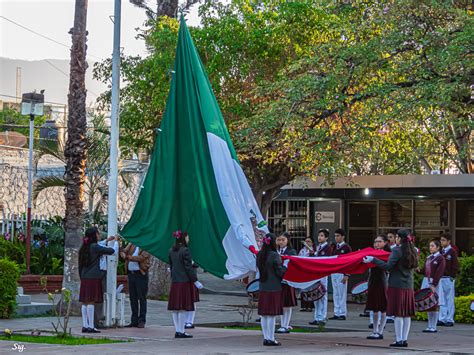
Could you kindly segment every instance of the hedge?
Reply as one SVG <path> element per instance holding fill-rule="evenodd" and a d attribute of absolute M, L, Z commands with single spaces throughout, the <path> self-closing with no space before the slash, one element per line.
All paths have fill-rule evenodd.
<path fill-rule="evenodd" d="M 10 318 L 14 311 L 16 306 L 17 283 L 20 277 L 20 272 L 18 267 L 16 263 L 7 259 L 0 259 L 0 290 L 2 290 L 0 293 L 0 318 Z"/>

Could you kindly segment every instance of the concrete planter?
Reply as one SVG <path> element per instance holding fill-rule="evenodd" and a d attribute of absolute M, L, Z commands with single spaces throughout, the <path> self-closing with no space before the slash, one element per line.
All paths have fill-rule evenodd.
<path fill-rule="evenodd" d="M 51 292 L 53 293 L 58 290 L 61 290 L 62 286 L 63 275 L 22 275 L 19 281 L 19 286 L 23 288 L 25 294 L 37 294 L 46 292 L 40 282 L 41 278 L 46 278 L 47 282 L 46 288 L 47 292 Z M 128 293 L 128 283 L 126 275 L 117 275 L 117 285 L 122 284 L 124 285 L 124 291 L 122 292 Z"/>

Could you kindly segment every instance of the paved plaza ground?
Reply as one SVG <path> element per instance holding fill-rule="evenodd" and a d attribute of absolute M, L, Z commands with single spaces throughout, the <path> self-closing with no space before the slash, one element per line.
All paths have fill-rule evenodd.
<path fill-rule="evenodd" d="M 26 343 L 23 353 L 44 354 L 186 354 L 288 353 L 292 354 L 307 353 L 320 353 L 329 351 L 333 354 L 431 353 L 446 354 L 474 354 L 474 325 L 457 324 L 452 328 L 439 328 L 438 334 L 425 334 L 421 332 L 426 326 L 426 322 L 413 322 L 409 340 L 409 349 L 392 349 L 387 346 L 393 341 L 394 333 L 393 324 L 388 324 L 385 333 L 385 339 L 381 341 L 366 340 L 366 336 L 370 334 L 368 327 L 368 318 L 358 317 L 364 306 L 355 304 L 349 304 L 349 315 L 347 321 L 329 321 L 326 327 L 329 332 L 319 333 L 295 333 L 276 336 L 284 344 L 280 347 L 263 347 L 261 332 L 255 331 L 222 329 L 205 327 L 206 324 L 242 321 L 242 316 L 237 313 L 237 306 L 247 304 L 246 297 L 223 295 L 203 294 L 198 305 L 195 323 L 198 327 L 189 331 L 194 335 L 193 339 L 174 339 L 174 330 L 170 313 L 166 309 L 167 303 L 162 301 L 149 301 L 147 325 L 146 329 L 128 328 L 103 330 L 98 336 L 122 339 L 132 339 L 134 342 L 97 345 L 69 346 Z M 40 328 L 38 329 L 51 329 L 51 317 L 36 317 L 5 320 L 0 320 L 0 329 L 9 328 L 14 330 Z M 301 312 L 295 307 L 292 319 L 292 326 L 307 326 L 312 317 L 311 313 Z M 18 351 L 12 349 L 14 342 L 0 340 L 0 354 L 10 354 Z M 82 320 L 78 317 L 72 317 L 71 322 L 73 334 L 80 334 Z M 35 295 L 33 301 L 45 301 L 46 295 Z M 333 306 L 330 301 L 328 315 L 331 316 Z M 127 302 L 126 311 L 129 320 L 129 306 Z"/>

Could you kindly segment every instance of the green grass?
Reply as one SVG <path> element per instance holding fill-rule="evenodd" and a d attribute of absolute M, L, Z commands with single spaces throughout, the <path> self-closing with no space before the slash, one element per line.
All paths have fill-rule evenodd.
<path fill-rule="evenodd" d="M 292 327 L 294 328 L 290 331 L 293 333 L 316 333 L 324 331 L 323 329 L 315 328 L 308 328 Z M 261 326 L 246 326 L 248 327 L 240 326 L 225 326 L 224 329 L 245 330 L 261 330 Z"/>
<path fill-rule="evenodd" d="M 14 334 L 9 338 L 5 336 L 0 336 L 0 340 L 5 340 L 21 342 L 39 343 L 50 344 L 75 345 L 99 344 L 110 343 L 116 343 L 125 342 L 122 340 L 114 340 L 106 338 L 91 338 L 68 336 L 69 337 L 47 336 L 35 336 L 16 334 Z"/>

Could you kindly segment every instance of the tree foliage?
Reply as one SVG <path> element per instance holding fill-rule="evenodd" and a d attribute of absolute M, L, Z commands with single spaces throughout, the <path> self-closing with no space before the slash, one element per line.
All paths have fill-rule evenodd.
<path fill-rule="evenodd" d="M 472 44 L 472 10 L 469 3 L 436 0 L 428 1 L 407 0 L 357 1 L 310 0 L 300 1 L 266 0 L 234 0 L 224 4 L 219 1 L 205 0 L 199 8 L 201 26 L 192 30 L 192 35 L 208 73 L 240 159 L 259 202 L 265 210 L 277 190 L 298 175 L 331 177 L 358 174 L 400 174 L 455 167 L 462 173 L 472 172 L 471 146 L 472 116 L 469 109 L 472 102 L 470 85 L 473 77 Z M 178 24 L 176 20 L 164 17 L 149 20 L 137 36 L 148 44 L 149 57 L 124 57 L 124 82 L 121 121 L 124 132 L 122 144 L 137 149 L 150 148 L 165 105 L 174 55 Z M 103 62 L 95 68 L 96 77 L 106 80 L 110 75 L 110 62 Z M 100 99 L 103 104 L 109 104 L 107 94 Z"/>

